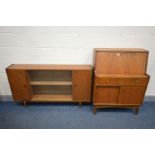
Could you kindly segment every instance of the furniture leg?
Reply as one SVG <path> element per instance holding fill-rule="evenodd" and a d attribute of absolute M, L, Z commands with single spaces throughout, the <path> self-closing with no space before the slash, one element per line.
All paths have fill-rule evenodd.
<path fill-rule="evenodd" d="M 27 102 L 25 101 L 23 102 L 24 106 L 27 106 Z"/>
<path fill-rule="evenodd" d="M 97 110 L 97 109 L 94 105 L 93 112 L 95 115 Z"/>
<path fill-rule="evenodd" d="M 139 107 L 135 107 L 137 108 L 134 108 L 134 112 L 136 116 L 137 115 L 139 111 Z"/>
<path fill-rule="evenodd" d="M 82 102 L 79 102 L 79 106 L 81 109 L 82 103 Z"/>

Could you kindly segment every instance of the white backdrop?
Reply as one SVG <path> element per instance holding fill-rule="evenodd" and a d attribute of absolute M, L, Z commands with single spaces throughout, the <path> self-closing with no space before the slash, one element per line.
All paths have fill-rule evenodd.
<path fill-rule="evenodd" d="M 148 73 L 152 76 L 147 90 L 146 95 L 155 95 L 155 32 L 155 27 L 98 27 L 36 27 L 7 27 L 1 26 L 0 29 L 0 95 L 9 95 L 11 94 L 6 75 L 5 68 L 9 65 L 15 63 L 21 63 L 52 64 L 92 64 L 93 58 L 93 48 L 126 48 L 145 48 L 149 50 Z"/>

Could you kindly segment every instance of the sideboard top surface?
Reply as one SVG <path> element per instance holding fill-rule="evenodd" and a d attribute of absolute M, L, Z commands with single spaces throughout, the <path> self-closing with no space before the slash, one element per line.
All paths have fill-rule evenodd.
<path fill-rule="evenodd" d="M 7 69 L 11 69 L 22 70 L 91 70 L 91 65 L 62 65 L 46 64 L 14 64 L 10 65 Z"/>

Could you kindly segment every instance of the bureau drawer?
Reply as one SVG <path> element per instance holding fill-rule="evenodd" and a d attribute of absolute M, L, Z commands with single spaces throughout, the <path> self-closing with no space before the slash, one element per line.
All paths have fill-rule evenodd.
<path fill-rule="evenodd" d="M 139 86 L 147 86 L 149 81 L 149 78 L 136 78 L 135 81 L 136 84 L 134 85 Z"/>
<path fill-rule="evenodd" d="M 103 77 L 96 77 L 95 80 L 96 85 L 99 86 L 103 86 L 101 85 L 106 86 L 147 86 L 149 79 L 150 78 L 117 78 L 119 77 L 115 78 L 109 78 L 105 77 L 107 78 Z"/>

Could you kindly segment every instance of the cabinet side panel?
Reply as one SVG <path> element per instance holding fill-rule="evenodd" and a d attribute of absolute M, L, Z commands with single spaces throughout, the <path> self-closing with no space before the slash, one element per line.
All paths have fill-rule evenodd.
<path fill-rule="evenodd" d="M 19 101 L 26 101 L 30 100 L 29 88 L 26 76 L 26 72 L 23 70 L 12 70 L 8 69 L 6 70 L 9 82 L 13 97 L 14 100 Z"/>
<path fill-rule="evenodd" d="M 80 101 L 78 102 L 82 101 L 89 102 L 91 99 L 91 73 L 92 75 L 91 70 L 75 70 L 77 71 L 73 71 L 72 76 L 73 88 L 72 86 L 73 96 L 73 100 L 76 101 Z"/>

